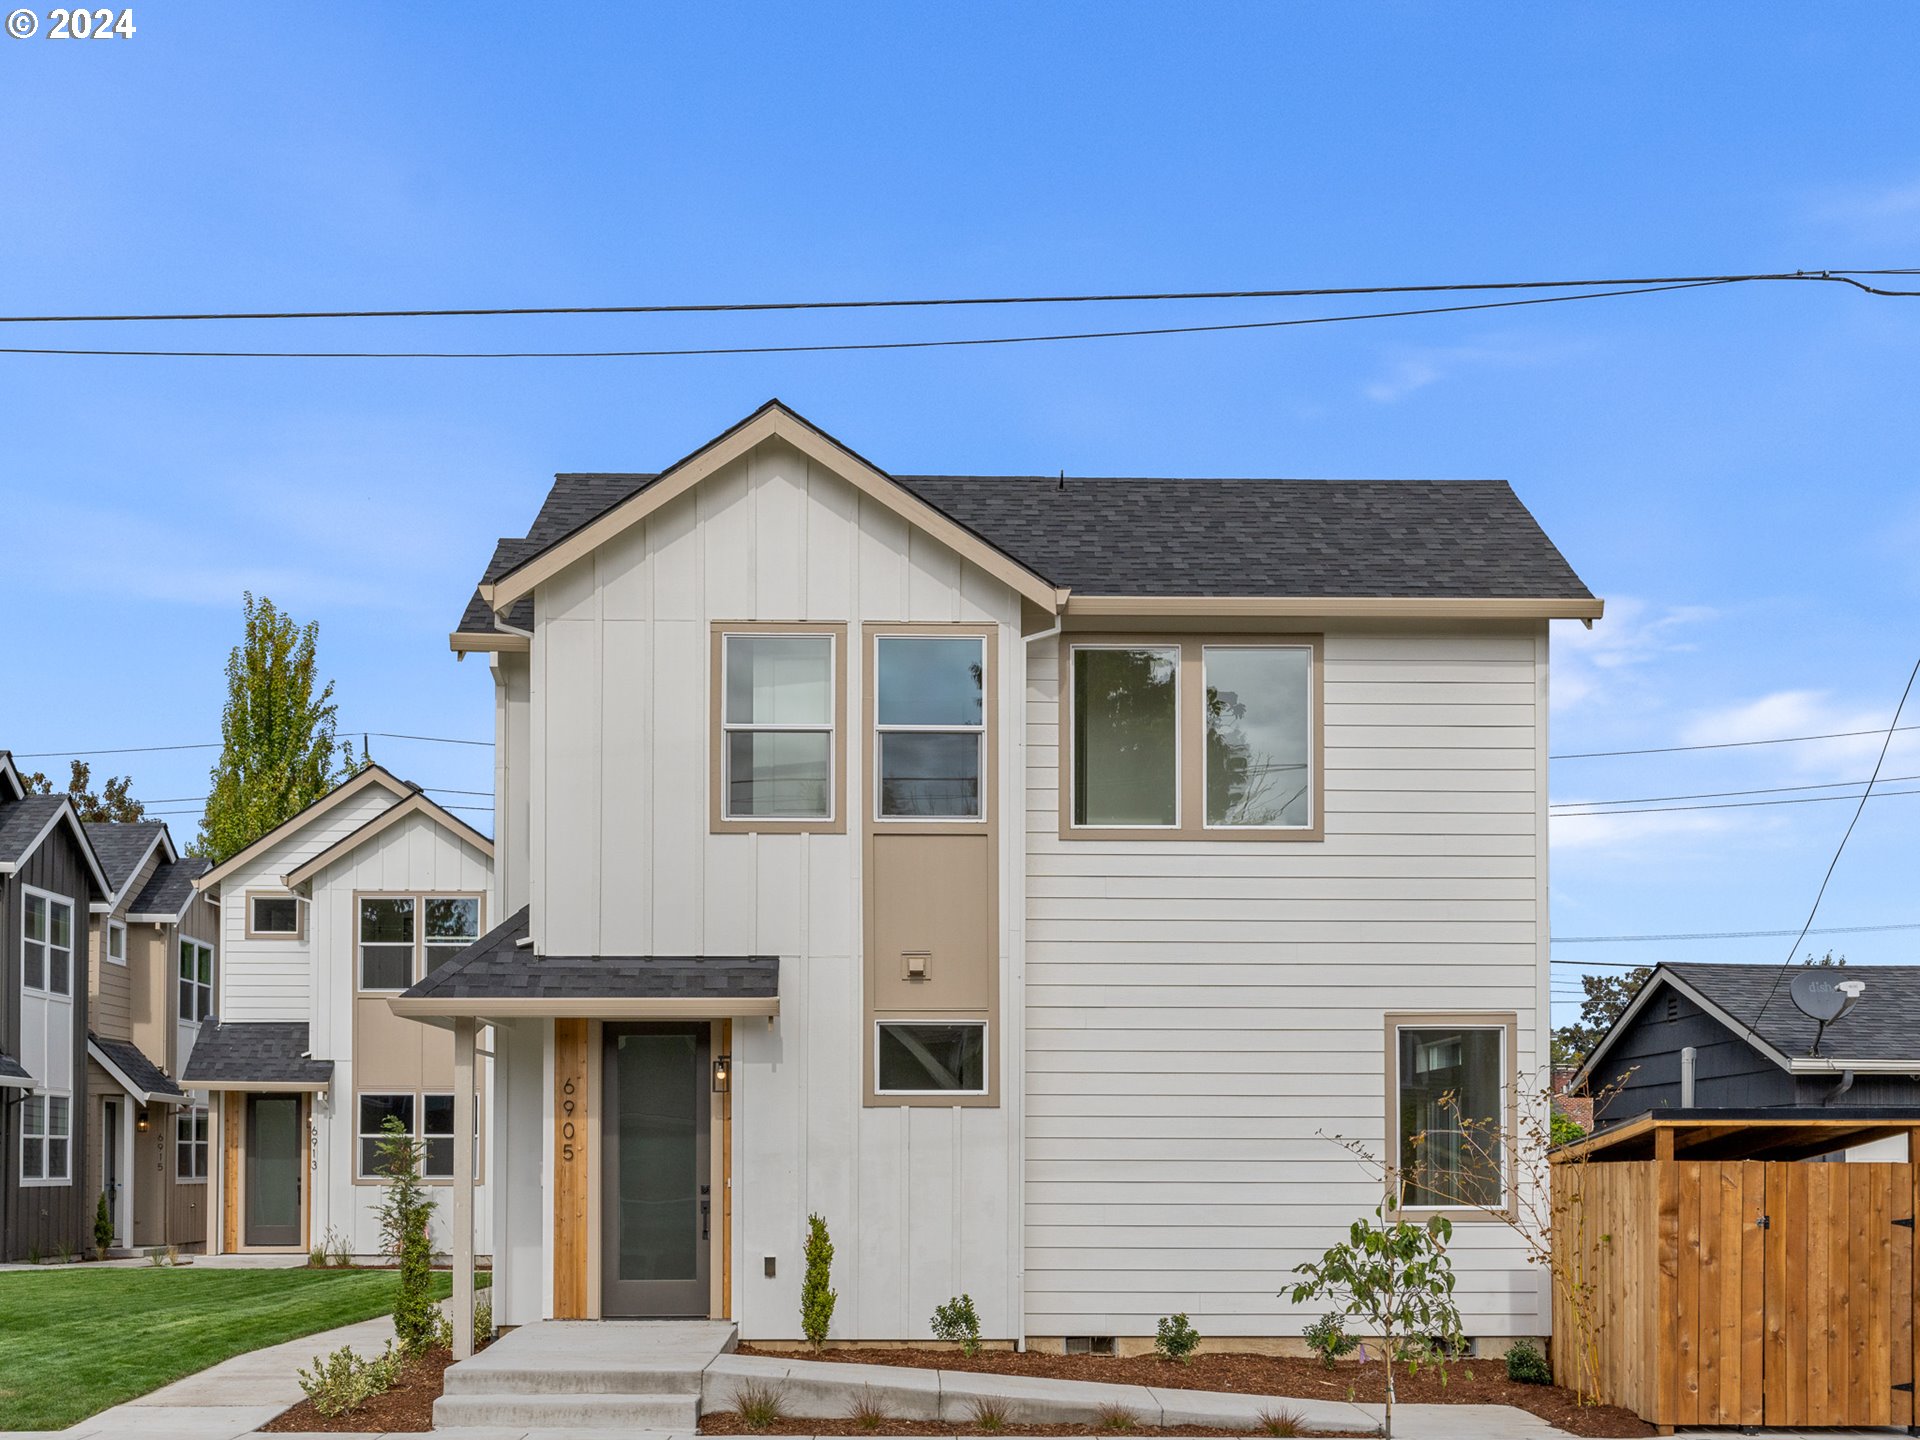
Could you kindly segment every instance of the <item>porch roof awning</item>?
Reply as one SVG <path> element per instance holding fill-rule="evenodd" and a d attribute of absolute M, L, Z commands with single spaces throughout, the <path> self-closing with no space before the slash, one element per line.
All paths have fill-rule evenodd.
<path fill-rule="evenodd" d="M 188 1100 L 185 1091 L 160 1067 L 130 1042 L 101 1038 L 90 1031 L 88 1035 L 88 1053 L 128 1095 L 141 1104 L 178 1104 Z"/>
<path fill-rule="evenodd" d="M 541 955 L 530 947 L 530 910 L 525 907 L 389 1003 L 395 1014 L 420 1019 L 467 1017 L 508 1019 L 517 1016 L 583 1017 L 612 1019 L 721 1018 L 778 1014 L 778 956 Z"/>
<path fill-rule="evenodd" d="M 332 1079 L 333 1061 L 313 1059 L 309 1053 L 309 1026 L 304 1022 L 222 1022 L 211 1016 L 203 1022 L 180 1080 L 188 1087 L 216 1091 L 321 1091 L 327 1089 Z"/>
<path fill-rule="evenodd" d="M 31 1088 L 36 1084 L 33 1076 L 16 1060 L 4 1051 L 0 1051 L 0 1088 Z"/>

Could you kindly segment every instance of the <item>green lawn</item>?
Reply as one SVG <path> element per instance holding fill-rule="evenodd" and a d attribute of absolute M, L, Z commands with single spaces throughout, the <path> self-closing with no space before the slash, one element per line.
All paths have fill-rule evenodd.
<path fill-rule="evenodd" d="M 105 1408 L 129 1400 L 235 1355 L 381 1315 L 390 1309 L 398 1277 L 393 1271 L 284 1269 L 242 1270 L 182 1268 L 63 1269 L 0 1273 L 0 1430 L 61 1429 Z M 435 1273 L 436 1295 L 449 1294 L 450 1275 Z"/>

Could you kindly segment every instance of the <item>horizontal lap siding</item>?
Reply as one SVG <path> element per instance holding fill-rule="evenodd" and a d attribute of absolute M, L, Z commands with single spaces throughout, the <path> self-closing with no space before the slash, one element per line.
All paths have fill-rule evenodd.
<path fill-rule="evenodd" d="M 1316 1313 L 1280 1300 L 1295 1264 L 1315 1257 L 1379 1201 L 1378 1185 L 1328 1137 L 1346 1135 L 1379 1152 L 1385 1143 L 1385 1011 L 1456 1010 L 1517 1012 L 1522 1068 L 1531 1071 L 1541 1014 L 1536 636 L 1516 630 L 1489 634 L 1329 633 L 1325 661 L 1326 838 L 1322 844 L 1061 841 L 1058 836 L 1058 665 L 1053 646 L 1033 646 L 1029 658 L 1025 1220 L 1029 1333 L 1150 1335 L 1157 1317 L 1184 1309 L 1204 1335 L 1295 1335 Z M 1544 1331 L 1539 1279 L 1504 1226 L 1462 1223 L 1452 1250 L 1469 1334 L 1510 1335 Z"/>

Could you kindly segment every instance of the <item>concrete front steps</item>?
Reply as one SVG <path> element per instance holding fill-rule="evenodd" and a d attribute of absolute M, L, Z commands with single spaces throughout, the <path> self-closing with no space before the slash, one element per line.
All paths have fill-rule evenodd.
<path fill-rule="evenodd" d="M 435 1429 L 556 1430 L 572 1432 L 639 1431 L 691 1433 L 697 1429 L 704 1371 L 711 1362 L 735 1346 L 735 1327 L 729 1322 L 542 1322 L 513 1331 L 477 1356 L 449 1368 L 433 1413 Z"/>

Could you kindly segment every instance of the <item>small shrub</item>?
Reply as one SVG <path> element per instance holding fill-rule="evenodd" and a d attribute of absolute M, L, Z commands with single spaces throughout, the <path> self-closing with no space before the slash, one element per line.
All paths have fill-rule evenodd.
<path fill-rule="evenodd" d="M 1169 1317 L 1163 1317 L 1158 1321 L 1155 1345 L 1156 1352 L 1164 1359 L 1185 1364 L 1201 1342 L 1201 1336 L 1190 1323 L 1186 1314 L 1180 1313 Z"/>
<path fill-rule="evenodd" d="M 1012 1423 L 1010 1409 L 1006 1402 L 996 1397 L 982 1396 L 972 1398 L 969 1406 L 974 1427 L 986 1434 L 997 1434 L 1005 1431 Z"/>
<path fill-rule="evenodd" d="M 1256 1426 L 1260 1434 L 1278 1440 L 1289 1440 L 1306 1434 L 1306 1422 L 1301 1412 L 1283 1408 L 1276 1410 L 1262 1410 L 1256 1414 Z"/>
<path fill-rule="evenodd" d="M 980 1322 L 975 1305 L 968 1294 L 964 1293 L 935 1308 L 930 1323 L 933 1336 L 938 1340 L 957 1342 L 965 1355 L 972 1357 L 979 1352 Z"/>
<path fill-rule="evenodd" d="M 873 1432 L 878 1430 L 893 1417 L 884 1397 L 874 1395 L 870 1387 L 863 1386 L 859 1396 L 849 1406 L 848 1417 L 860 1431 Z"/>
<path fill-rule="evenodd" d="M 780 1390 L 773 1385 L 755 1381 L 748 1381 L 741 1384 L 735 1391 L 734 1406 L 742 1421 L 750 1430 L 765 1430 L 777 1426 L 787 1418 Z"/>
<path fill-rule="evenodd" d="M 473 1349 L 477 1352 L 489 1344 L 494 1337 L 493 1313 L 490 1298 L 483 1296 L 476 1298 L 474 1313 L 473 1338 Z"/>
<path fill-rule="evenodd" d="M 1107 1404 L 1098 1408 L 1095 1417 L 1095 1427 L 1101 1432 L 1113 1434 L 1130 1434 L 1139 1427 L 1140 1418 L 1136 1412 L 1126 1406 L 1117 1404 Z"/>
<path fill-rule="evenodd" d="M 165 1264 L 165 1255 L 160 1249 L 152 1249 L 147 1252 L 148 1265 L 152 1268 L 162 1268 Z"/>
<path fill-rule="evenodd" d="M 401 1371 L 402 1359 L 389 1343 L 381 1355 L 367 1359 L 357 1356 L 350 1347 L 343 1347 L 322 1360 L 316 1355 L 311 1370 L 303 1369 L 298 1372 L 298 1382 L 317 1412 L 324 1417 L 333 1418 L 357 1408 L 367 1400 L 391 1388 Z"/>
<path fill-rule="evenodd" d="M 1333 1369 L 1336 1361 L 1353 1352 L 1360 1344 L 1359 1338 L 1348 1334 L 1338 1313 L 1327 1313 L 1305 1329 L 1303 1340 L 1319 1357 L 1326 1368 Z"/>
<path fill-rule="evenodd" d="M 817 1352 L 827 1337 L 837 1297 L 830 1283 L 834 1249 L 824 1218 L 816 1213 L 808 1216 L 808 1236 L 805 1247 L 805 1266 L 801 1294 L 801 1316 L 803 1333 Z"/>
<path fill-rule="evenodd" d="M 1513 1343 L 1505 1355 L 1507 1377 L 1516 1383 L 1535 1385 L 1551 1384 L 1552 1378 L 1551 1368 L 1547 1357 L 1532 1338 L 1521 1338 Z"/>
<path fill-rule="evenodd" d="M 316 1268 L 336 1267 L 345 1269 L 351 1265 L 352 1253 L 347 1238 L 336 1229 L 330 1225 L 319 1243 L 315 1245 L 310 1253 L 310 1264 Z"/>
<path fill-rule="evenodd" d="M 98 1259 L 102 1261 L 106 1259 L 114 1238 L 114 1227 L 106 1194 L 103 1190 L 99 1195 L 93 1225 L 93 1235 Z"/>
<path fill-rule="evenodd" d="M 322 1244 L 315 1244 L 309 1251 L 309 1268 L 327 1268 L 328 1262 L 327 1252 Z"/>

